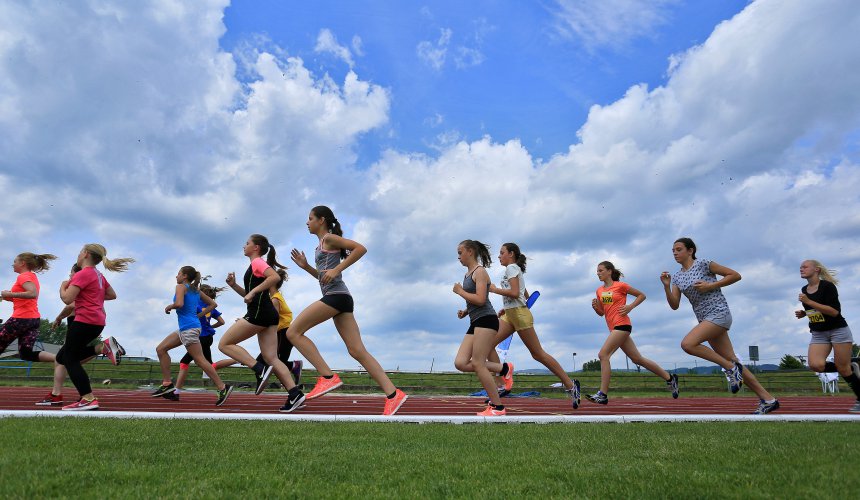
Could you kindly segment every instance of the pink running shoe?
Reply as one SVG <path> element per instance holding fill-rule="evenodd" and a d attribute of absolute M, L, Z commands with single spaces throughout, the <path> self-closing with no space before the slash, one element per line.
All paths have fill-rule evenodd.
<path fill-rule="evenodd" d="M 327 379 L 321 376 L 317 378 L 316 383 L 312 391 L 306 396 L 306 400 L 314 399 L 323 395 L 343 385 L 343 382 L 337 374 L 333 374 L 333 378 Z"/>
<path fill-rule="evenodd" d="M 506 409 L 498 410 L 491 405 L 488 404 L 487 408 L 482 412 L 475 414 L 478 416 L 488 417 L 505 416 L 506 414 Z"/>
<path fill-rule="evenodd" d="M 55 395 L 49 392 L 44 399 L 35 403 L 35 405 L 40 406 L 51 406 L 60 405 L 63 403 L 63 399 L 62 395 Z"/>
<path fill-rule="evenodd" d="M 82 411 L 95 410 L 99 409 L 99 403 L 97 399 L 89 401 L 82 399 L 78 401 L 69 405 L 63 406 L 61 410 L 70 411 Z"/>
<path fill-rule="evenodd" d="M 386 398 L 384 410 L 382 415 L 387 416 L 394 415 L 408 398 L 408 395 L 399 389 L 397 389 L 393 398 Z"/>
<path fill-rule="evenodd" d="M 122 354 L 125 350 L 119 344 L 114 337 L 109 337 L 103 341 L 103 349 L 102 353 L 110 360 L 113 365 L 118 365 L 121 361 Z"/>
<path fill-rule="evenodd" d="M 507 374 L 503 377 L 505 390 L 510 392 L 514 384 L 513 377 L 514 367 L 512 363 L 506 363 L 508 370 Z"/>

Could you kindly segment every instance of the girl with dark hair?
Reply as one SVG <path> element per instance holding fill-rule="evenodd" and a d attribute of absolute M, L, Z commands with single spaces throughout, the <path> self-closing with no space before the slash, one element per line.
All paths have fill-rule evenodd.
<path fill-rule="evenodd" d="M 619 281 L 623 275 L 610 261 L 603 261 L 597 265 L 597 277 L 604 283 L 596 291 L 596 298 L 592 300 L 592 306 L 596 314 L 604 316 L 610 332 L 598 355 L 601 366 L 601 384 L 597 393 L 585 397 L 596 404 L 608 404 L 608 393 L 611 375 L 610 357 L 620 348 L 636 365 L 642 366 L 663 379 L 670 388 L 673 398 L 678 398 L 679 388 L 677 375 L 669 373 L 654 362 L 642 356 L 639 352 L 631 336 L 633 326 L 628 314 L 646 299 L 645 294 L 626 283 Z M 627 294 L 637 298 L 630 304 L 626 304 Z"/>
<path fill-rule="evenodd" d="M 491 372 L 496 372 L 503 378 L 512 378 L 513 364 L 488 361 L 491 352 L 496 344 L 496 337 L 499 330 L 499 318 L 489 299 L 489 295 L 491 284 L 486 268 L 491 265 L 491 258 L 487 246 L 476 240 L 465 240 L 457 246 L 458 261 L 468 270 L 461 284 L 456 282 L 452 291 L 466 300 L 466 309 L 457 311 L 458 318 L 469 316 L 470 325 L 462 341 L 455 358 L 455 366 L 459 371 L 475 373 L 488 395 L 488 405 L 485 410 L 476 414 L 487 417 L 506 415 L 506 410 L 502 402 Z"/>
<path fill-rule="evenodd" d="M 737 393 L 745 382 L 760 398 L 760 404 L 753 414 L 765 414 L 777 410 L 780 406 L 778 400 L 762 387 L 753 374 L 739 362 L 732 345 L 728 332 L 732 324 L 732 316 L 721 288 L 732 284 L 740 280 L 741 276 L 738 272 L 709 260 L 696 258 L 696 246 L 690 238 L 680 238 L 674 242 L 672 250 L 675 261 L 682 267 L 672 275 L 666 271 L 662 272 L 660 277 L 668 303 L 673 310 L 677 310 L 680 305 L 680 298 L 682 293 L 687 297 L 699 323 L 682 340 L 681 346 L 684 351 L 692 355 L 712 362 L 723 368 L 729 381 L 732 393 Z M 704 346 L 705 341 L 711 346 Z M 723 276 L 718 281 L 717 276 Z"/>
<path fill-rule="evenodd" d="M 152 393 L 151 397 L 161 397 L 176 391 L 171 378 L 171 360 L 168 352 L 172 349 L 183 345 L 194 360 L 213 381 L 218 389 L 217 407 L 223 405 L 233 390 L 233 386 L 225 384 L 220 378 L 204 356 L 200 340 L 201 325 L 198 316 L 198 307 L 201 301 L 207 305 L 201 310 L 206 313 L 213 310 L 217 305 L 210 297 L 199 292 L 201 277 L 200 273 L 192 266 L 183 266 L 176 275 L 176 283 L 175 292 L 172 303 L 166 306 L 164 310 L 167 314 L 176 309 L 179 328 L 167 336 L 156 348 L 163 377 L 162 385 Z"/>
<path fill-rule="evenodd" d="M 860 366 L 852 361 L 853 335 L 845 319 L 841 314 L 841 306 L 838 295 L 836 273 L 816 260 L 804 260 L 800 266 L 800 277 L 807 280 L 807 284 L 803 286 L 798 298 L 804 308 L 795 312 L 797 319 L 808 318 L 808 324 L 811 335 L 808 351 L 809 367 L 813 372 L 838 372 L 853 391 L 857 399 L 849 412 L 860 413 Z M 834 362 L 825 361 L 832 349 L 834 356 Z"/>
<path fill-rule="evenodd" d="M 499 344 L 509 337 L 516 331 L 534 359 L 542 364 L 560 379 L 571 398 L 573 409 L 578 408 L 580 400 L 580 386 L 578 380 L 571 380 L 556 359 L 544 350 L 536 334 L 533 316 L 526 304 L 528 298 L 524 277 L 527 259 L 515 243 L 505 243 L 501 246 L 498 258 L 501 265 L 506 266 L 500 287 L 490 284 L 489 292 L 503 296 L 503 309 L 497 314 L 500 320 L 498 332 L 495 338 L 495 345 Z M 512 379 L 512 363 L 507 376 L 503 378 L 507 392 L 513 384 L 508 384 L 508 379 Z M 495 349 L 489 351 L 490 361 L 499 361 Z"/>
<path fill-rule="evenodd" d="M 286 267 L 277 262 L 275 249 L 264 235 L 252 234 L 243 247 L 244 254 L 251 261 L 243 280 L 244 288 L 236 283 L 234 272 L 228 274 L 227 283 L 237 294 L 242 295 L 248 307 L 247 314 L 232 325 L 224 334 L 219 343 L 219 349 L 227 356 L 249 367 L 254 371 L 257 381 L 255 394 L 260 394 L 265 388 L 269 377 L 273 371 L 289 394 L 287 400 L 279 411 L 287 413 L 299 408 L 305 400 L 305 396 L 295 383 L 287 367 L 277 358 L 277 327 L 279 320 L 278 313 L 272 302 L 269 291 L 281 278 L 275 269 L 285 269 Z M 237 344 L 257 334 L 263 362 L 255 360 L 247 351 Z M 266 261 L 261 257 L 266 254 Z"/>
<path fill-rule="evenodd" d="M 41 320 L 41 316 L 38 310 L 38 299 L 40 291 L 40 286 L 36 273 L 49 269 L 49 261 L 56 259 L 55 255 L 24 252 L 15 257 L 12 265 L 13 271 L 19 275 L 10 290 L 3 290 L 0 294 L 0 301 L 7 300 L 13 302 L 13 312 L 10 318 L 0 326 L 0 354 L 4 351 L 8 345 L 17 339 L 19 356 L 23 361 L 38 362 L 51 362 L 55 359 L 53 354 L 40 351 L 34 353 L 33 348 L 38 337 Z"/>
<path fill-rule="evenodd" d="M 360 363 L 387 395 L 383 415 L 394 415 L 408 398 L 404 392 L 396 388 L 378 362 L 366 349 L 361 339 L 359 328 L 353 315 L 354 305 L 353 299 L 342 277 L 342 272 L 361 258 L 368 251 L 360 243 L 344 238 L 341 225 L 327 206 L 317 206 L 311 209 L 306 225 L 310 233 L 318 237 L 319 243 L 315 250 L 315 267 L 310 266 L 304 253 L 296 249 L 291 250 L 291 258 L 296 264 L 319 281 L 323 297 L 306 308 L 293 320 L 287 332 L 287 338 L 304 357 L 320 374 L 313 389 L 308 395 L 308 399 L 317 398 L 343 385 L 339 376 L 332 371 L 319 352 L 313 341 L 305 335 L 308 330 L 325 321 L 332 319 L 351 356 Z"/>
<path fill-rule="evenodd" d="M 105 300 L 115 300 L 117 295 L 102 273 L 95 268 L 101 262 L 106 270 L 123 273 L 134 260 L 130 258 L 108 259 L 105 247 L 99 244 L 86 244 L 77 256 L 77 263 L 81 270 L 73 275 L 72 280 L 62 282 L 60 289 L 60 298 L 67 305 L 74 304 L 75 318 L 68 326 L 65 343 L 56 356 L 56 362 L 64 366 L 81 397 L 77 402 L 64 406 L 61 410 L 74 411 L 85 411 L 99 409 L 99 403 L 92 392 L 90 380 L 80 362 L 99 354 L 103 354 L 115 365 L 119 364 L 125 351 L 112 336 L 92 347 L 91 342 L 97 339 L 105 327 L 106 319 L 104 304 Z"/>

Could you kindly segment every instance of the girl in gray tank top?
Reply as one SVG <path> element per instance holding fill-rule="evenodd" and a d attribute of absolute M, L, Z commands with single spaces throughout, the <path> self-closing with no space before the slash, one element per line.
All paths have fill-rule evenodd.
<path fill-rule="evenodd" d="M 361 258 L 368 250 L 358 242 L 344 238 L 341 226 L 329 207 L 317 206 L 310 210 L 307 225 L 309 232 L 319 238 L 319 243 L 315 250 L 315 268 L 309 264 L 304 253 L 294 248 L 290 254 L 293 261 L 319 282 L 323 296 L 320 300 L 311 304 L 297 315 L 287 331 L 287 338 L 319 373 L 313 389 L 305 399 L 312 400 L 344 385 L 340 377 L 331 370 L 312 340 L 306 337 L 306 332 L 314 326 L 331 319 L 351 355 L 379 385 L 386 395 L 382 415 L 394 415 L 408 397 L 402 390 L 396 388 L 377 360 L 368 352 L 361 339 L 359 328 L 353 313 L 353 299 L 342 279 L 341 272 Z"/>
<path fill-rule="evenodd" d="M 492 372 L 507 375 L 510 370 L 510 365 L 488 361 L 489 354 L 496 344 L 496 337 L 499 326 L 499 319 L 489 299 L 490 280 L 486 269 L 491 263 L 488 247 L 477 240 L 464 240 L 457 248 L 459 262 L 469 270 L 463 280 L 463 284 L 456 283 L 452 291 L 466 301 L 466 309 L 457 311 L 458 317 L 462 319 L 468 315 L 470 320 L 470 326 L 464 337 L 456 355 L 454 364 L 457 369 L 464 372 L 474 372 L 486 391 L 489 399 L 488 406 L 478 416 L 492 417 L 503 416 L 507 413 L 502 404 Z"/>

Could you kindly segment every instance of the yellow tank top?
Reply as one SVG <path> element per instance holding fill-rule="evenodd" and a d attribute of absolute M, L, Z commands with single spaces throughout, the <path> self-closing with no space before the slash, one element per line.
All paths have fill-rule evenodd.
<path fill-rule="evenodd" d="M 280 291 L 279 291 L 271 295 L 272 300 L 278 302 L 279 316 L 279 322 L 277 328 L 279 331 L 287 328 L 290 326 L 293 316 L 292 312 L 286 303 Z"/>

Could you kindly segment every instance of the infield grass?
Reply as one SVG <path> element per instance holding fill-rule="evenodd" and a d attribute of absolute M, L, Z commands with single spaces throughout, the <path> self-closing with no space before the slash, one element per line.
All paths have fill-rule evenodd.
<path fill-rule="evenodd" d="M 171 498 L 301 497 L 306 498 L 829 498 L 851 498 L 860 486 L 860 479 L 843 464 L 856 464 L 860 456 L 860 426 L 855 423 L 753 423 L 532 424 L 488 425 L 337 423 L 61 418 L 1 418 L 0 498 L 66 497 Z"/>

